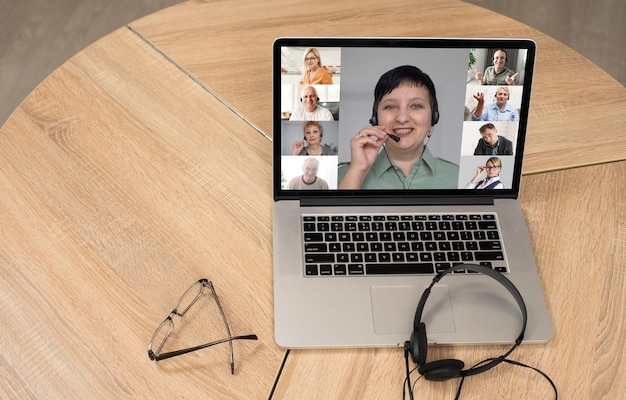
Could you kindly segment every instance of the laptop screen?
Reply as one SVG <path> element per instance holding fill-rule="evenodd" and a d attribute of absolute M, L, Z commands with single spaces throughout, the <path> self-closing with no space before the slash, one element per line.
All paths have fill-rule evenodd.
<path fill-rule="evenodd" d="M 274 188 L 275 200 L 313 197 L 346 197 L 459 196 L 518 197 L 535 50 L 534 41 L 519 39 L 426 39 L 354 38 L 280 38 L 275 41 L 273 51 L 273 114 Z"/>

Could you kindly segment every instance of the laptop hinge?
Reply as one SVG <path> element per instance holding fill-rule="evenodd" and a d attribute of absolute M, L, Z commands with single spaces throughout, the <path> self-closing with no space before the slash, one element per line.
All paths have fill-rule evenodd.
<path fill-rule="evenodd" d="M 380 206 L 417 205 L 421 206 L 426 205 L 494 205 L 494 198 L 487 196 L 464 196 L 462 197 L 436 197 L 414 198 L 406 198 L 402 197 L 388 198 L 371 197 L 353 198 L 325 197 L 301 199 L 301 206 L 305 207 L 326 206 Z"/>

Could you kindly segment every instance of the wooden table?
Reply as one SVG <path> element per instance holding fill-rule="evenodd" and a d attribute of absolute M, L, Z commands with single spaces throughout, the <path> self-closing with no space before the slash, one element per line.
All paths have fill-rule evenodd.
<path fill-rule="evenodd" d="M 93 398 L 376 399 L 401 398 L 403 361 L 401 348 L 286 351 L 273 342 L 271 191 L 271 43 L 276 36 L 310 35 L 531 37 L 538 42 L 537 70 L 521 196 L 554 329 L 554 339 L 545 345 L 523 345 L 512 357 L 541 369 L 554 378 L 563 399 L 618 398 L 626 392 L 625 261 L 626 89 L 579 54 L 532 28 L 472 5 L 453 0 L 334 2 L 311 8 L 300 2 L 238 0 L 234 2 L 189 1 L 149 16 L 116 31 L 71 58 L 34 90 L 0 130 L 0 340 L 0 398 Z M 235 375 L 229 374 L 227 346 L 219 346 L 155 364 L 147 358 L 146 348 L 152 333 L 190 283 L 205 276 L 213 281 L 234 334 L 257 333 L 259 341 L 235 342 Z M 509 366 L 500 367 L 466 381 L 462 398 L 551 398 L 551 388 L 536 373 Z M 185 317 L 170 341 L 173 348 L 224 337 L 222 325 L 208 297 Z M 458 357 L 470 363 L 502 352 L 499 346 L 433 347 L 431 357 Z M 458 382 L 417 382 L 416 398 L 453 398 Z"/>

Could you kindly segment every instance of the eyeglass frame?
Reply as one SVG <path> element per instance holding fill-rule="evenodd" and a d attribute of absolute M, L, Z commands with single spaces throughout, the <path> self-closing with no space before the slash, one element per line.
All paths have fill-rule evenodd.
<path fill-rule="evenodd" d="M 225 314 L 213 285 L 208 279 L 202 278 L 195 282 L 185 291 L 169 314 L 156 329 L 148 345 L 148 355 L 150 359 L 156 362 L 162 360 L 185 354 L 219 344 L 228 342 L 230 349 L 230 356 L 231 374 L 234 374 L 234 354 L 232 341 L 237 340 L 258 340 L 258 336 L 254 334 L 237 336 L 232 336 Z M 228 337 L 223 339 L 192 347 L 161 354 L 161 350 L 172 332 L 175 328 L 173 317 L 177 316 L 182 318 L 187 312 L 197 301 L 202 296 L 205 287 L 208 287 L 211 291 L 220 313 L 226 329 Z M 191 290 L 192 290 L 198 285 L 200 285 L 198 292 L 184 310 L 180 311 L 178 309 Z M 160 345 L 156 348 L 156 352 L 152 350 L 153 343 L 157 336 L 167 324 L 168 329 Z"/>

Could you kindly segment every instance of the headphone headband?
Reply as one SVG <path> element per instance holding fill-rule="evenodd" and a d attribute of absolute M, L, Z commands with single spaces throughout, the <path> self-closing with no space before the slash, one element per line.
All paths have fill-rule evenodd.
<path fill-rule="evenodd" d="M 523 340 L 527 324 L 527 309 L 521 294 L 512 282 L 502 274 L 488 267 L 475 264 L 458 264 L 447 269 L 436 275 L 430 285 L 424 290 L 418 304 L 414 320 L 414 330 L 409 343 L 409 347 L 413 361 L 420 366 L 419 371 L 429 380 L 443 380 L 454 377 L 463 376 L 470 376 L 482 373 L 494 367 L 506 359 Z M 495 280 L 507 289 L 515 300 L 522 314 L 522 327 L 521 331 L 512 347 L 502 356 L 491 359 L 488 363 L 462 371 L 464 364 L 458 360 L 442 360 L 425 364 L 427 351 L 427 342 L 425 324 L 421 321 L 426 301 L 430 295 L 432 289 L 445 275 L 460 270 L 467 270 L 484 274 Z"/>

